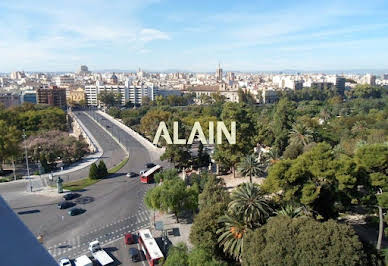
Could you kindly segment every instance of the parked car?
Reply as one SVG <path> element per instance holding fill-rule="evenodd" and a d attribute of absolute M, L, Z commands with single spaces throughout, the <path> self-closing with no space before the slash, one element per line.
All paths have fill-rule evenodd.
<path fill-rule="evenodd" d="M 62 266 L 71 266 L 73 265 L 69 258 L 63 257 L 65 258 L 61 258 L 59 261 L 59 265 Z"/>
<path fill-rule="evenodd" d="M 138 173 L 141 175 L 142 175 L 146 172 L 148 171 L 146 170 L 142 170 Z"/>
<path fill-rule="evenodd" d="M 84 209 L 75 207 L 75 208 L 70 209 L 68 212 L 69 215 L 72 216 L 78 215 L 84 213 L 85 211 Z"/>
<path fill-rule="evenodd" d="M 130 172 L 125 175 L 128 177 L 136 177 L 137 175 L 137 174 L 133 172 Z"/>
<path fill-rule="evenodd" d="M 129 251 L 129 255 L 131 259 L 132 262 L 139 262 L 140 260 L 140 256 L 139 252 L 137 248 L 130 248 Z"/>
<path fill-rule="evenodd" d="M 73 202 L 67 201 L 61 201 L 63 202 L 59 202 L 57 205 L 58 209 L 66 209 L 72 207 L 74 207 L 76 204 Z"/>
<path fill-rule="evenodd" d="M 153 163 L 146 163 L 145 167 L 146 165 L 146 168 L 151 168 L 155 166 L 157 166 Z"/>
<path fill-rule="evenodd" d="M 133 234 L 129 233 L 127 233 L 126 235 L 125 233 L 124 240 L 126 245 L 134 244 L 135 243 Z"/>
<path fill-rule="evenodd" d="M 70 192 L 66 194 L 62 197 L 66 200 L 71 200 L 80 196 L 80 194 L 72 192 Z"/>

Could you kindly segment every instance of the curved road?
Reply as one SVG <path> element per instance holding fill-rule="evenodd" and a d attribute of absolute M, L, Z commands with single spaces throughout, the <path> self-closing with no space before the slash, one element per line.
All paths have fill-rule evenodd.
<path fill-rule="evenodd" d="M 21 185 L 25 191 L 25 184 L 10 183 L 5 186 L 0 186 L 0 192 L 23 221 L 34 234 L 44 233 L 44 244 L 55 258 L 66 256 L 73 258 L 79 254 L 85 253 L 88 243 L 92 240 L 99 239 L 101 243 L 107 243 L 122 236 L 126 232 L 132 232 L 149 224 L 149 218 L 150 214 L 143 204 L 143 198 L 146 191 L 152 186 L 140 183 L 139 178 L 129 178 L 124 175 L 129 171 L 138 172 L 142 170 L 151 157 L 148 150 L 127 133 L 96 113 L 88 113 L 99 121 L 106 129 L 113 133 L 129 151 L 131 160 L 117 173 L 108 178 L 88 187 L 80 193 L 81 197 L 74 200 L 78 206 L 86 210 L 83 214 L 76 216 L 69 216 L 66 210 L 60 210 L 56 208 L 56 203 L 61 200 L 61 196 L 57 195 L 49 196 L 35 195 L 30 193 L 18 191 L 12 188 L 20 188 Z M 125 157 L 125 153 L 120 147 L 99 125 L 83 112 L 73 112 L 80 119 L 93 135 L 104 151 L 103 158 L 109 168 L 118 163 Z M 69 174 L 69 180 L 74 180 L 87 176 L 88 168 Z"/>

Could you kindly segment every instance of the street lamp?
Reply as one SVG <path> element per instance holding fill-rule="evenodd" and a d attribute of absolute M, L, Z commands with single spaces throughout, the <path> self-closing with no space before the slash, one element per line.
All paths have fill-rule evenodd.
<path fill-rule="evenodd" d="M 27 151 L 26 138 L 25 129 L 23 129 L 23 134 L 22 136 L 24 140 L 25 154 L 26 163 L 27 171 L 27 176 L 29 180 L 30 190 L 31 193 L 32 191 L 32 185 L 30 176 L 28 160 L 28 155 Z"/>

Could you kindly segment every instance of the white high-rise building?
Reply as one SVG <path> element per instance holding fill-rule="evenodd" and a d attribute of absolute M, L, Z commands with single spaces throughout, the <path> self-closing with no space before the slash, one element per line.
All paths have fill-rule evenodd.
<path fill-rule="evenodd" d="M 142 99 L 146 96 L 150 98 L 151 100 L 155 100 L 155 98 L 158 93 L 158 88 L 152 84 L 146 86 L 144 85 L 138 86 L 140 85 L 132 85 L 132 80 L 128 79 L 124 84 L 104 84 L 98 80 L 95 85 L 91 85 L 85 86 L 85 92 L 87 105 L 92 106 L 101 106 L 98 100 L 98 94 L 104 91 L 108 92 L 121 93 L 121 105 L 125 105 L 128 101 L 134 104 L 142 104 Z"/>

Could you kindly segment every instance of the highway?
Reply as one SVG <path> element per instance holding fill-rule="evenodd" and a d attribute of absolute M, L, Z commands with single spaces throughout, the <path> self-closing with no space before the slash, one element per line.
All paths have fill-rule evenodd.
<path fill-rule="evenodd" d="M 42 233 L 44 237 L 44 244 L 52 255 L 56 258 L 67 256 L 73 258 L 79 254 L 84 254 L 87 249 L 87 244 L 92 240 L 98 239 L 102 243 L 108 243 L 123 236 L 125 232 L 132 232 L 149 224 L 150 213 L 145 207 L 143 201 L 144 195 L 149 188 L 154 186 L 140 183 L 139 177 L 129 178 L 124 175 L 130 171 L 137 173 L 145 168 L 145 163 L 149 162 L 150 155 L 148 150 L 135 139 L 113 124 L 96 113 L 88 112 L 91 116 L 98 120 L 106 129 L 113 133 L 129 151 L 130 155 L 129 161 L 120 171 L 80 192 L 81 197 L 72 201 L 87 211 L 77 216 L 69 216 L 66 210 L 60 210 L 55 206 L 61 199 L 61 195 L 40 195 L 24 192 L 26 186 L 21 182 L 10 183 L 5 186 L 0 186 L 0 192 L 23 221 L 35 235 Z M 83 111 L 73 112 L 91 132 L 104 151 L 103 158 L 109 168 L 119 163 L 126 155 L 120 146 L 94 121 Z M 87 176 L 89 167 L 70 174 L 66 179 L 75 180 Z"/>

